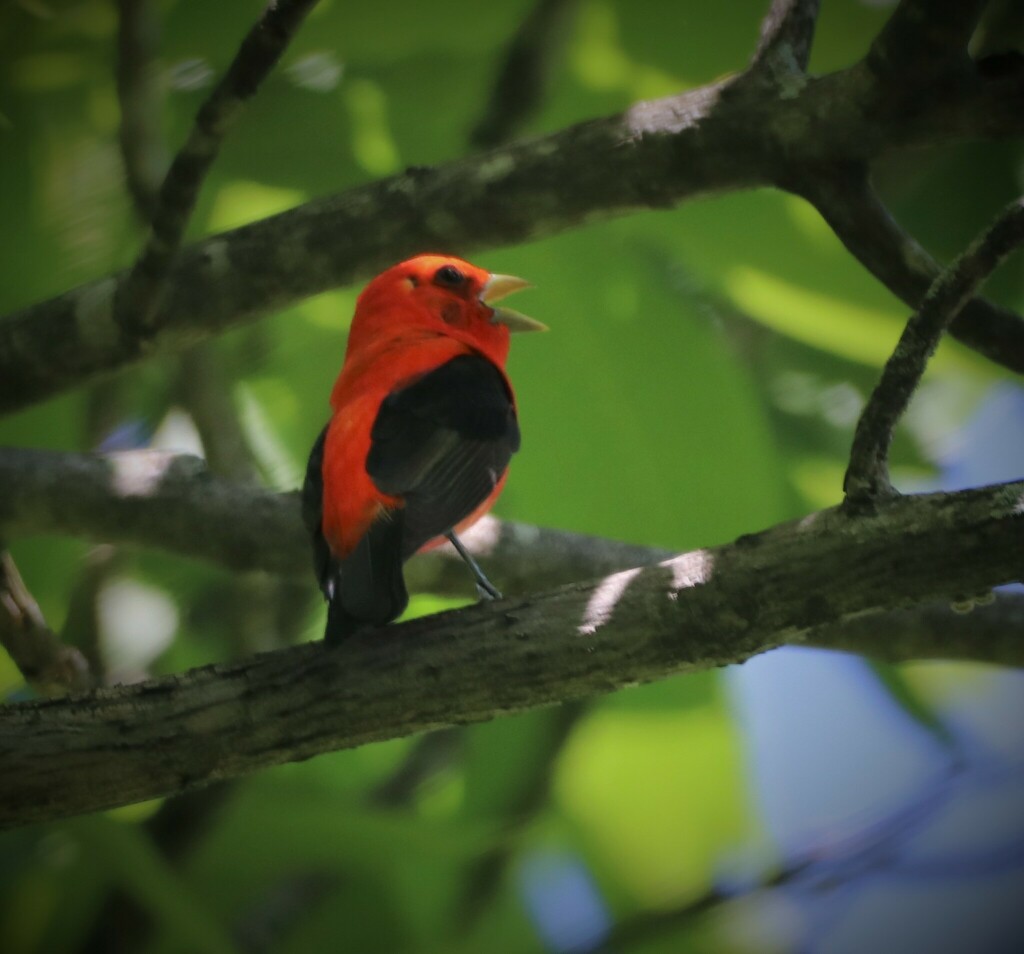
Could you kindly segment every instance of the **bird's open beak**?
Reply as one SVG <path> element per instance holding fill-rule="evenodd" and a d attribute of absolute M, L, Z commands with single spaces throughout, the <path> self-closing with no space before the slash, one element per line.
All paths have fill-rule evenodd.
<path fill-rule="evenodd" d="M 480 296 L 481 300 L 489 305 L 517 291 L 530 287 L 530 283 L 518 277 L 493 273 L 484 286 Z M 497 324 L 502 324 L 508 327 L 511 332 L 544 331 L 548 330 L 546 325 L 514 310 L 506 308 L 494 308 L 491 322 Z"/>

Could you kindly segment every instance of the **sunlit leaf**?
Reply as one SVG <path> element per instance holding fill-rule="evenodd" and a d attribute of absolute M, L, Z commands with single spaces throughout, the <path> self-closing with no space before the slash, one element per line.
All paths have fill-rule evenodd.
<path fill-rule="evenodd" d="M 726 848 L 751 835 L 740 756 L 733 728 L 722 710 L 710 708 L 675 713 L 622 713 L 598 709 L 575 733 L 560 765 L 556 788 L 564 811 L 573 817 L 624 885 L 647 905 L 664 906 L 679 902 L 709 887 Z"/>

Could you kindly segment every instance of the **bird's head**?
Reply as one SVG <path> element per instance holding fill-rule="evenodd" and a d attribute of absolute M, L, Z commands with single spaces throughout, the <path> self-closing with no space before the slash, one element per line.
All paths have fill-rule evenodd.
<path fill-rule="evenodd" d="M 528 287 L 528 282 L 512 276 L 490 273 L 461 259 L 450 256 L 427 254 L 408 259 L 383 272 L 369 283 L 359 297 L 350 332 L 350 348 L 362 339 L 371 340 L 420 332 L 440 334 L 458 338 L 502 364 L 507 355 L 510 332 L 547 330 L 543 324 L 518 312 L 493 304 L 514 292 Z"/>

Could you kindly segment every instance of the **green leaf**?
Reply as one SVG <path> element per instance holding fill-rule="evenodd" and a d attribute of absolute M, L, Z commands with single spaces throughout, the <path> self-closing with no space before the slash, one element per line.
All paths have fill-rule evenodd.
<path fill-rule="evenodd" d="M 236 954 L 238 949 L 226 928 L 212 913 L 203 897 L 195 892 L 191 886 L 169 867 L 166 861 L 155 848 L 142 827 L 96 815 L 76 821 L 70 828 L 81 839 L 96 863 L 106 869 L 120 888 L 146 909 L 169 936 L 177 939 L 183 948 L 206 954 Z"/>
<path fill-rule="evenodd" d="M 670 906 L 707 889 L 724 854 L 754 834 L 754 823 L 748 813 L 742 756 L 735 728 L 722 705 L 676 712 L 623 712 L 599 708 L 576 730 L 559 766 L 555 789 L 563 812 L 571 819 L 599 865 L 644 906 Z"/>
<path fill-rule="evenodd" d="M 913 722 L 921 728 L 944 748 L 951 750 L 956 749 L 956 739 L 943 718 L 939 707 L 933 704 L 926 694 L 919 691 L 913 680 L 907 678 L 900 667 L 877 660 L 865 658 L 868 668 L 896 706 Z"/>

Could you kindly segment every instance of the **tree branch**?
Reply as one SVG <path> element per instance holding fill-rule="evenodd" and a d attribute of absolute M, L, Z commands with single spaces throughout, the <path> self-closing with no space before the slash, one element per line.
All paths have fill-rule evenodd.
<path fill-rule="evenodd" d="M 243 484 L 256 484 L 260 482 L 258 465 L 242 427 L 232 394 L 232 382 L 225 371 L 223 362 L 214 342 L 205 342 L 187 349 L 181 356 L 175 383 L 175 391 L 191 417 L 200 438 L 208 467 L 213 474 Z"/>
<path fill-rule="evenodd" d="M 858 422 L 844 484 L 847 504 L 860 505 L 894 494 L 888 471 L 888 451 L 895 425 L 906 408 L 944 331 L 977 289 L 1004 259 L 1024 241 L 1024 199 L 1018 199 L 1011 204 L 984 233 L 934 281 L 918 311 L 911 317 Z"/>
<path fill-rule="evenodd" d="M 71 691 L 79 691 L 89 688 L 92 684 L 89 668 L 82 654 L 75 649 L 64 645 L 56 634 L 47 626 L 38 605 L 25 585 L 9 553 L 4 549 L 0 549 L 0 643 L 8 653 L 29 685 L 43 695 L 58 695 Z"/>
<path fill-rule="evenodd" d="M 106 808 L 175 792 L 319 753 L 583 697 L 679 673 L 734 663 L 777 645 L 802 641 L 811 630 L 887 609 L 984 589 L 1024 574 L 1024 481 L 967 491 L 895 499 L 856 519 L 837 507 L 719 548 L 690 552 L 659 565 L 633 569 L 602 579 L 404 623 L 354 637 L 335 650 L 313 643 L 78 698 L 0 708 L 0 827 Z"/>
<path fill-rule="evenodd" d="M 883 72 L 915 73 L 930 77 L 939 70 L 946 70 L 950 61 L 959 59 L 966 65 L 968 44 L 989 0 L 902 0 L 871 47 L 868 59 L 873 68 Z"/>
<path fill-rule="evenodd" d="M 146 347 L 122 332 L 114 317 L 113 296 L 123 276 L 110 276 L 0 319 L 0 411 L 22 407 L 131 362 L 158 347 L 179 348 L 332 287 L 348 284 L 428 247 L 464 253 L 527 240 L 640 209 L 668 208 L 700 195 L 785 182 L 795 170 L 874 159 L 896 150 L 943 142 L 1024 133 L 1024 69 L 991 80 L 958 71 L 945 80 L 942 97 L 935 97 L 931 79 L 879 77 L 862 63 L 783 92 L 771 83 L 725 80 L 676 96 L 635 105 L 624 113 L 430 169 L 419 168 L 204 240 L 182 251 L 170 269 L 168 294 L 147 329 Z M 1024 322 L 1005 331 L 1024 352 Z"/>
<path fill-rule="evenodd" d="M 266 5 L 260 18 L 247 35 L 227 72 L 200 108 L 188 139 L 174 159 L 161 187 L 148 240 L 134 265 L 118 287 L 115 297 L 114 318 L 138 348 L 149 335 L 168 281 L 171 263 L 178 253 L 202 183 L 219 150 L 224 134 L 278 60 L 295 32 L 318 0 L 275 0 Z"/>
<path fill-rule="evenodd" d="M 559 758 L 574 730 L 591 707 L 585 702 L 576 701 L 563 704 L 547 715 L 546 731 L 536 739 L 527 765 L 516 764 L 514 778 L 508 777 L 500 810 L 494 816 L 501 824 L 505 837 L 482 852 L 467 865 L 462 877 L 456 917 L 461 935 L 469 934 L 501 891 L 507 870 L 517 856 L 518 840 L 515 834 L 529 830 L 541 812 L 551 804 L 551 789 Z"/>
<path fill-rule="evenodd" d="M 812 646 L 864 655 L 886 662 L 897 663 L 918 659 L 941 658 L 949 660 L 978 661 L 1018 668 L 1024 667 L 1024 592 L 1001 592 L 993 595 L 992 602 L 963 613 L 952 609 L 949 599 L 906 609 L 872 614 L 817 628 L 808 633 L 807 643 Z"/>
<path fill-rule="evenodd" d="M 809 61 L 815 28 L 820 6 L 820 0 L 772 0 L 772 5 L 761 26 L 761 33 L 752 66 L 765 66 L 775 76 L 805 73 Z"/>
<path fill-rule="evenodd" d="M 102 591 L 127 561 L 124 552 L 112 546 L 98 545 L 85 555 L 68 595 L 67 615 L 59 636 L 66 645 L 78 647 L 88 664 L 94 684 L 102 685 L 108 683 L 108 672 L 102 650 L 101 625 L 99 602 Z"/>
<path fill-rule="evenodd" d="M 539 107 L 544 97 L 551 69 L 569 18 L 576 4 L 576 0 L 537 0 L 510 43 L 484 113 L 470 135 L 470 143 L 479 148 L 491 148 L 511 139 Z"/>
<path fill-rule="evenodd" d="M 922 303 L 931 284 L 942 271 L 941 266 L 907 233 L 895 222 L 870 183 L 866 164 L 854 163 L 809 170 L 795 177 L 790 189 L 812 203 L 846 247 L 874 276 L 915 311 Z M 1024 375 L 1024 322 L 1017 314 L 981 298 L 975 298 L 967 302 L 950 327 L 953 336 L 995 362 Z"/>
<path fill-rule="evenodd" d="M 126 543 L 204 560 L 237 571 L 263 571 L 312 584 L 308 539 L 301 525 L 297 495 L 230 483 L 210 474 L 201 459 L 146 450 L 100 456 L 17 449 L 0 450 L 0 529 L 17 534 L 59 533 L 81 536 L 94 541 Z M 813 644 L 890 659 L 923 658 L 936 655 L 1024 666 L 1024 648 L 1015 641 L 1015 632 L 1024 629 L 1024 598 L 1002 597 L 998 604 L 965 616 L 951 611 L 949 603 L 855 621 L 814 632 Z M 462 539 L 506 593 L 523 593 L 610 574 L 628 567 L 661 562 L 673 556 L 670 551 L 484 517 Z M 405 574 L 412 590 L 470 595 L 471 589 L 463 563 L 448 546 L 411 560 Z"/>
<path fill-rule="evenodd" d="M 210 473 L 201 458 L 158 451 L 137 451 L 104 455 L 84 455 L 6 447 L 0 451 L 0 528 L 13 536 L 54 532 L 102 542 L 133 544 L 201 559 L 237 571 L 261 571 L 309 581 L 313 580 L 308 537 L 300 521 L 298 493 L 278 493 L 221 479 Z M 510 590 L 526 590 L 611 572 L 632 565 L 668 558 L 670 552 L 555 530 L 546 530 L 484 518 L 462 537 L 475 555 L 490 562 L 493 554 L 503 553 L 499 577 Z M 413 588 L 470 593 L 463 564 L 447 546 L 409 564 L 407 576 Z"/>
<path fill-rule="evenodd" d="M 159 548 L 211 561 L 235 570 L 266 569 L 286 576 L 309 570 L 305 560 L 308 544 L 297 517 L 297 496 L 286 497 L 255 487 L 244 488 L 211 475 L 201 458 L 158 451 L 140 451 L 102 455 L 81 455 L 21 449 L 4 449 L 0 454 L 0 526 L 13 535 L 42 532 L 60 532 L 108 543 L 152 545 L 160 539 Z M 272 539 L 278 542 L 268 552 L 257 552 Z"/>
<path fill-rule="evenodd" d="M 166 171 L 167 159 L 160 130 L 162 100 L 157 72 L 157 20 L 149 0 L 118 0 L 118 29 L 116 82 L 121 113 L 119 140 L 127 189 L 143 222 L 149 225 L 158 209 L 159 185 Z"/>
<path fill-rule="evenodd" d="M 756 893 L 799 883 L 803 897 L 813 893 L 830 894 L 861 879 L 862 883 L 884 871 L 891 876 L 908 843 L 954 795 L 952 770 L 944 780 L 935 781 L 923 792 L 888 815 L 865 823 L 864 818 L 856 825 L 836 826 L 829 835 L 794 856 L 781 858 L 774 870 L 768 869 L 761 878 L 740 889 L 713 884 L 702 894 L 685 902 L 677 908 L 640 912 L 615 924 L 592 954 L 605 954 L 633 950 L 689 928 L 693 922 L 727 905 L 743 901 Z M 942 867 L 932 862 L 932 870 Z"/>

